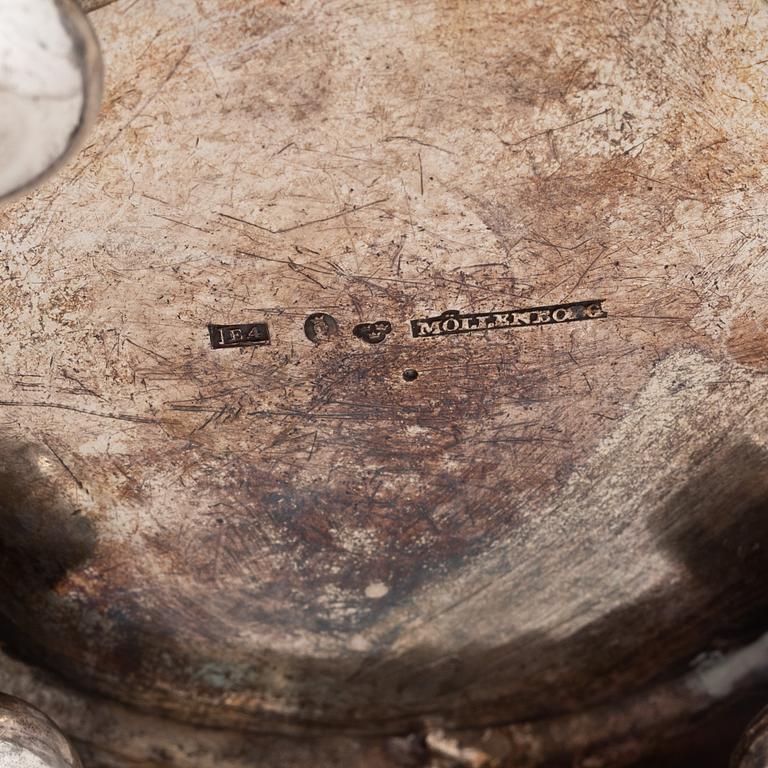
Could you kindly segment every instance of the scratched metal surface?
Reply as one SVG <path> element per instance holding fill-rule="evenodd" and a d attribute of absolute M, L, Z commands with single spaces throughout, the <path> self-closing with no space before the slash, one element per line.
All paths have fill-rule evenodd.
<path fill-rule="evenodd" d="M 564 716 L 673 679 L 710 657 L 754 640 L 765 629 L 766 585 L 766 264 L 766 8 L 760 2 L 417 2 L 242 2 L 238 0 L 120 0 L 90 15 L 103 42 L 108 76 L 102 123 L 76 162 L 34 196 L 2 212 L 3 302 L 0 607 L 5 642 L 18 654 L 89 690 L 181 719 L 240 728 L 398 732 L 430 719 L 460 727 Z M 607 319 L 414 340 L 408 321 L 453 309 L 475 313 L 601 299 Z M 213 350 L 210 324 L 269 323 L 270 345 Z M 333 316 L 339 332 L 308 339 L 304 322 L 315 312 Z M 369 345 L 351 329 L 381 321 L 393 326 L 383 342 Z"/>

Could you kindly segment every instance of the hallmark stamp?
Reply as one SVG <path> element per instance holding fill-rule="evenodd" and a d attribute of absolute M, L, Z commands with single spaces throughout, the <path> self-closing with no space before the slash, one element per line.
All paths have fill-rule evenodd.
<path fill-rule="evenodd" d="M 392 324 L 388 321 L 377 321 L 372 323 L 364 323 L 356 325 L 353 329 L 353 335 L 357 338 L 369 344 L 377 344 L 383 342 L 388 334 L 392 331 Z"/>
<path fill-rule="evenodd" d="M 308 315 L 304 325 L 304 332 L 307 338 L 314 343 L 318 344 L 328 340 L 339 333 L 339 327 L 337 322 L 334 317 L 326 313 L 319 312 Z"/>
<path fill-rule="evenodd" d="M 208 329 L 212 348 L 217 349 L 234 347 L 257 346 L 270 344 L 269 326 L 265 323 L 246 323 L 248 324 L 220 325 L 209 324 Z"/>
<path fill-rule="evenodd" d="M 456 310 L 447 310 L 439 316 L 410 320 L 412 338 L 427 338 L 439 336 L 491 330 L 563 323 L 604 318 L 608 316 L 602 305 L 603 299 L 521 309 L 463 314 Z"/>

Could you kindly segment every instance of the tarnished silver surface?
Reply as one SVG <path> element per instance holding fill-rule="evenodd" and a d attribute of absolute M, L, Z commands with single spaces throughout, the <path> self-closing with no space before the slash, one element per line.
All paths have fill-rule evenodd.
<path fill-rule="evenodd" d="M 0 173 L 0 202 L 27 193 L 64 164 L 82 144 L 97 115 L 102 91 L 102 66 L 96 35 L 75 0 L 4 0 L 0 7 Z"/>
<path fill-rule="evenodd" d="M 766 117 L 768 13 L 758 2 L 582 2 L 411 0 L 162 0 L 119 0 L 93 13 L 111 73 L 104 115 L 87 147 L 50 187 L 6 210 L 2 226 L 3 367 L 0 371 L 0 611 L 8 651 L 85 691 L 91 717 L 103 695 L 154 724 L 152 748 L 161 753 L 166 721 L 205 731 L 234 763 L 253 738 L 275 763 L 292 735 L 324 743 L 383 744 L 402 737 L 460 760 L 491 752 L 516 765 L 591 759 L 610 740 L 614 762 L 632 760 L 650 744 L 649 719 L 683 730 L 706 712 L 764 684 L 768 597 L 768 278 Z M 148 755 L 142 744 L 73 722 L 95 754 Z M 320 749 L 283 761 L 302 766 Z"/>

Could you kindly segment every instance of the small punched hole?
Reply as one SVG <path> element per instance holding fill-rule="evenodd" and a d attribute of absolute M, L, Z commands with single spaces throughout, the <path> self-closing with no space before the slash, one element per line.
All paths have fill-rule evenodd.
<path fill-rule="evenodd" d="M 414 369 L 406 369 L 403 373 L 404 380 L 409 382 L 414 381 L 418 378 L 418 372 Z"/>

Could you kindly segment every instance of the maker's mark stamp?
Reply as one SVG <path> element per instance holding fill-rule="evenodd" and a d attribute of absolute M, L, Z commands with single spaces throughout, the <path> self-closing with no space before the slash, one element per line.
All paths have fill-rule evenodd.
<path fill-rule="evenodd" d="M 518 328 L 530 326 L 554 324 L 603 318 L 607 317 L 607 312 L 602 308 L 603 299 L 521 309 L 463 314 L 456 310 L 447 310 L 439 316 L 410 320 L 412 338 L 426 338 L 447 335 L 485 331 L 495 329 Z"/>
<path fill-rule="evenodd" d="M 265 323 L 246 323 L 248 324 L 224 325 L 216 325 L 210 324 L 208 327 L 211 345 L 215 349 L 235 347 L 270 345 L 269 326 Z"/>

